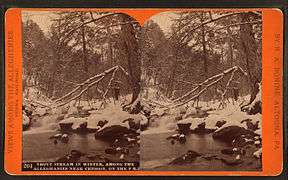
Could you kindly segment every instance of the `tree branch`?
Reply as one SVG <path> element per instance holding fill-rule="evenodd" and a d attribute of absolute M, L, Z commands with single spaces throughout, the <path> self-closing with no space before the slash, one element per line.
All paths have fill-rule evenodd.
<path fill-rule="evenodd" d="M 196 86 L 198 87 L 196 87 L 182 96 L 172 101 L 172 103 L 168 106 L 177 107 L 193 100 L 197 98 L 208 88 L 213 85 L 222 80 L 225 75 L 232 73 L 232 74 L 226 86 L 226 88 L 229 86 L 233 79 L 234 75 L 235 72 L 239 70 L 239 71 L 245 75 L 248 75 L 240 67 L 236 66 L 233 67 L 228 69 L 219 74 L 213 76 L 207 79 L 201 83 Z M 199 88 L 200 92 L 199 93 L 188 100 L 184 101 L 184 103 L 181 103 L 177 105 L 172 105 L 175 103 L 183 100 L 191 95 L 197 91 Z M 225 97 L 227 90 L 223 93 Z M 214 82 L 210 83 L 209 82 L 213 81 Z M 203 87 L 204 87 L 202 90 L 200 89 Z M 209 83 L 208 86 L 207 83 Z"/>
<path fill-rule="evenodd" d="M 173 108 L 181 106 L 189 102 L 198 98 L 199 98 L 199 96 L 205 92 L 208 88 L 217 83 L 221 80 L 223 79 L 224 75 L 225 74 L 221 74 L 221 76 L 217 79 L 209 84 L 205 85 L 205 89 L 204 87 L 199 93 L 187 100 L 181 103 L 175 105 L 174 103 L 172 107 L 171 105 L 170 108 Z"/>
<path fill-rule="evenodd" d="M 81 95 L 85 92 L 91 87 L 101 81 L 105 76 L 100 77 L 97 81 L 96 81 L 90 84 L 83 90 L 77 95 L 73 97 L 65 102 L 61 104 L 56 105 L 56 107 L 59 107 L 64 105 L 67 104 L 73 100 L 74 100 L 81 97 Z"/>
<path fill-rule="evenodd" d="M 221 95 L 221 102 L 218 107 L 219 108 L 222 106 L 224 106 L 224 100 L 225 96 L 228 91 L 229 88 L 228 88 L 232 81 L 236 71 L 238 70 L 236 69 L 234 69 L 233 72 L 232 72 L 230 77 L 227 83 L 226 84 L 225 89 Z"/>
<path fill-rule="evenodd" d="M 205 32 L 206 33 L 214 31 L 214 32 L 219 30 L 224 29 L 235 26 L 243 25 L 248 24 L 261 24 L 262 23 L 261 19 L 260 21 L 252 21 L 248 22 L 236 23 L 232 24 L 219 28 L 210 30 Z"/>
<path fill-rule="evenodd" d="M 236 67 L 232 67 L 232 68 L 226 70 L 222 73 L 218 74 L 207 79 L 201 83 L 195 88 L 188 92 L 184 95 L 174 100 L 173 103 L 174 103 L 183 99 L 187 97 L 192 94 L 202 86 L 207 83 L 222 76 L 223 75 L 227 74 L 233 71 Z"/>
<path fill-rule="evenodd" d="M 97 78 L 105 76 L 105 75 L 110 73 L 117 68 L 119 67 L 117 66 L 115 66 L 107 70 L 100 74 L 98 74 L 88 79 L 82 83 L 77 86 L 77 87 L 67 94 L 58 99 L 57 99 L 53 102 L 58 102 L 68 97 L 78 90 L 83 86 L 86 84 L 92 83 L 90 82 Z"/>
<path fill-rule="evenodd" d="M 214 22 L 219 20 L 224 19 L 228 17 L 235 16 L 235 15 L 244 14 L 248 12 L 237 12 L 235 13 L 227 14 L 217 18 L 212 19 L 202 23 L 194 28 L 188 31 L 186 35 L 180 39 L 183 40 L 189 38 L 193 33 L 195 31 L 203 26 Z M 176 32 L 177 34 L 178 32 L 177 30 L 174 34 L 169 37 L 170 40 L 173 36 L 175 36 Z M 188 42 L 183 43 L 185 44 Z"/>

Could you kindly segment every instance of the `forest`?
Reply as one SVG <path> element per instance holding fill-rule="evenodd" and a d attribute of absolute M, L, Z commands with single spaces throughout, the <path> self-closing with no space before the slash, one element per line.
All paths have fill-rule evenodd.
<path fill-rule="evenodd" d="M 36 23 L 31 20 L 27 20 L 23 25 L 23 33 L 24 39 L 23 46 L 23 87 L 29 100 L 29 87 L 36 87 L 45 96 L 52 100 L 55 100 L 66 94 L 75 88 L 80 86 L 83 91 L 86 87 L 79 85 L 96 74 L 100 74 L 109 69 L 117 66 L 121 67 L 117 73 L 113 83 L 117 82 L 121 86 L 122 92 L 133 92 L 133 100 L 139 94 L 140 69 L 140 59 L 138 53 L 138 37 L 140 27 L 137 22 L 127 15 L 119 13 L 103 13 L 81 12 L 56 12 L 57 18 L 53 19 L 53 22 L 49 30 L 49 34 L 46 36 Z M 88 100 L 99 98 L 105 99 L 109 88 L 114 84 L 109 83 L 110 78 L 102 78 L 96 86 L 91 86 L 84 94 L 79 96 Z M 115 68 L 106 75 L 113 75 Z M 129 78 L 126 77 L 129 71 Z"/>
<path fill-rule="evenodd" d="M 165 35 L 159 26 L 151 20 L 144 26 L 145 41 L 142 55 L 143 79 L 142 87 L 155 87 L 166 97 L 170 99 L 176 99 L 198 86 L 204 81 L 231 68 L 238 67 L 238 72 L 229 73 L 218 82 L 213 84 L 214 88 L 207 89 L 204 94 L 199 97 L 206 101 L 219 98 L 226 90 L 225 98 L 234 96 L 233 89 L 239 91 L 234 95 L 243 96 L 252 93 L 256 84 L 261 82 L 261 40 L 262 36 L 261 23 L 261 14 L 255 13 L 221 13 L 201 12 L 195 13 L 181 12 L 177 18 L 173 20 L 170 35 Z M 209 82 L 218 81 L 217 76 Z M 227 82 L 231 76 L 228 87 Z"/>
<path fill-rule="evenodd" d="M 187 170 L 187 164 L 195 166 L 193 170 L 206 170 L 210 168 L 235 169 L 261 170 L 262 108 L 261 92 L 262 80 L 262 12 L 250 11 L 184 11 L 167 12 L 154 15 L 142 25 L 132 17 L 124 13 L 92 11 L 55 11 L 45 15 L 29 13 L 23 14 L 22 28 L 23 37 L 23 129 L 25 134 L 24 143 L 24 161 L 38 161 L 39 157 L 30 152 L 36 144 L 49 136 L 59 148 L 56 155 L 54 151 L 43 160 L 62 161 L 71 161 L 66 158 L 75 155 L 75 151 L 67 152 L 74 148 L 78 152 L 87 150 L 83 140 L 77 134 L 88 134 L 89 143 L 91 134 L 97 141 L 89 144 L 88 151 L 100 144 L 104 147 L 96 152 L 79 153 L 72 161 L 82 161 L 79 157 L 84 156 L 86 161 L 124 161 L 141 162 L 140 167 L 144 169 L 166 169 Z M 151 153 L 162 142 L 163 154 Z M 201 148 L 213 150 L 200 155 Z M 46 132 L 45 137 L 31 135 Z M 74 141 L 81 141 L 79 147 L 73 145 Z M 43 22 L 39 22 L 35 16 L 41 16 Z M 208 164 L 198 167 L 203 161 Z M 175 156 L 182 153 L 184 158 Z M 226 143 L 225 145 L 217 143 L 219 141 Z M 51 143 L 42 146 L 50 147 Z M 203 145 L 202 140 L 209 143 Z"/>

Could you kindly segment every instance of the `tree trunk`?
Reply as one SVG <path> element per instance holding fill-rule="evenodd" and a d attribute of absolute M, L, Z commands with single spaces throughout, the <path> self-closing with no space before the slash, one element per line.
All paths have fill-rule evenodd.
<path fill-rule="evenodd" d="M 88 79 L 89 77 L 89 72 L 87 58 L 86 40 L 85 35 L 85 26 L 82 26 L 81 28 L 82 44 L 82 51 L 83 65 L 83 69 L 85 73 L 84 75 L 84 79 Z M 90 97 L 90 90 L 87 90 L 86 97 L 88 101 Z M 84 13 L 81 13 L 81 22 L 84 23 L 84 17 L 83 19 Z"/>
<path fill-rule="evenodd" d="M 201 28 L 202 44 L 202 48 L 203 52 L 202 50 L 203 56 L 203 62 L 204 76 L 206 80 L 208 76 L 208 67 L 207 52 L 206 45 L 205 32 L 205 28 L 203 24 Z M 201 23 L 205 22 L 204 21 L 204 11 L 201 15 Z"/>
<path fill-rule="evenodd" d="M 114 62 L 113 56 L 113 52 L 112 47 L 113 49 L 111 36 L 112 34 L 111 30 L 108 26 L 107 30 L 108 34 L 108 61 L 110 62 L 111 66 L 112 67 L 116 65 Z"/>
<path fill-rule="evenodd" d="M 135 36 L 136 35 L 136 31 L 131 23 L 126 25 L 123 25 L 123 37 L 124 43 L 126 47 L 126 51 L 128 56 L 127 60 L 128 66 L 128 70 L 132 87 L 132 99 L 130 103 L 131 105 L 137 99 L 140 93 L 141 89 L 141 63 L 139 53 L 139 46 L 137 40 Z"/>
<path fill-rule="evenodd" d="M 83 65 L 83 69 L 85 73 L 85 78 L 83 79 L 88 79 L 89 77 L 88 67 L 87 56 L 86 44 L 85 31 L 85 26 L 82 26 L 81 28 L 82 44 L 82 49 Z M 84 23 L 83 15 L 82 13 L 81 18 L 82 23 Z"/>
<path fill-rule="evenodd" d="M 229 27 L 227 27 L 228 37 L 229 52 L 229 58 L 230 64 L 231 66 L 229 67 L 233 67 L 234 65 L 233 49 L 232 38 L 232 33 Z"/>
<path fill-rule="evenodd" d="M 171 74 L 170 74 L 168 83 L 166 89 L 166 97 L 171 97 L 174 87 L 174 79 L 176 74 L 177 68 L 177 56 L 176 59 L 173 61 L 171 69 L 172 69 Z"/>
<path fill-rule="evenodd" d="M 240 35 L 243 53 L 245 61 L 245 63 L 249 78 L 250 82 L 251 92 L 253 91 L 255 84 L 260 82 L 261 80 L 261 73 L 259 73 L 257 61 L 257 45 L 255 40 L 254 37 L 253 31 L 252 24 L 246 24 L 240 26 Z M 250 14 L 242 14 L 241 17 L 241 22 L 245 22 L 249 21 Z"/>

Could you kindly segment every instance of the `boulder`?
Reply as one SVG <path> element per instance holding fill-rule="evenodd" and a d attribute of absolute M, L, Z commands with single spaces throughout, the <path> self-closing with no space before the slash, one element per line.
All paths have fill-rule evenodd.
<path fill-rule="evenodd" d="M 249 103 L 241 107 L 241 111 L 243 111 L 250 115 L 254 115 L 258 113 L 262 114 L 262 82 L 258 83 L 255 83 L 253 89 L 252 88 L 252 93 L 250 97 Z"/>
<path fill-rule="evenodd" d="M 177 123 L 178 129 L 179 132 L 185 134 L 187 134 L 190 130 L 190 126 L 193 124 L 191 123 Z"/>
<path fill-rule="evenodd" d="M 84 118 L 90 116 L 91 112 L 90 114 L 89 110 L 85 109 L 81 110 L 76 110 L 78 111 L 71 113 L 73 114 L 67 114 L 69 115 L 66 117 L 70 118 L 68 117 L 80 118 Z"/>
<path fill-rule="evenodd" d="M 183 119 L 182 116 L 183 115 L 180 115 L 175 117 L 175 121 L 179 121 Z"/>
<path fill-rule="evenodd" d="M 84 106 L 78 106 L 76 107 L 78 112 L 82 111 L 82 110 Z"/>
<path fill-rule="evenodd" d="M 118 148 L 117 151 L 123 154 L 129 154 L 129 149 L 125 147 L 121 148 Z"/>
<path fill-rule="evenodd" d="M 127 118 L 129 119 L 124 119 L 126 120 L 122 121 L 124 123 L 128 121 L 129 128 L 133 130 L 137 130 L 140 129 L 140 121 L 137 121 L 132 118 Z"/>
<path fill-rule="evenodd" d="M 196 158 L 202 156 L 200 153 L 190 150 L 188 152 L 181 156 L 175 159 L 168 164 L 177 165 L 181 165 L 193 162 Z"/>
<path fill-rule="evenodd" d="M 251 122 L 247 122 L 246 124 L 248 129 L 253 130 L 251 131 L 255 131 L 259 129 L 260 129 L 259 126 L 259 121 L 258 121 L 254 124 Z"/>
<path fill-rule="evenodd" d="M 125 155 L 123 154 L 121 154 L 119 158 L 120 162 L 124 162 Z"/>
<path fill-rule="evenodd" d="M 255 103 L 250 109 L 247 113 L 250 115 L 254 115 L 258 113 L 262 114 L 262 102 L 260 101 L 259 101 L 255 102 Z"/>
<path fill-rule="evenodd" d="M 24 131 L 28 130 L 31 124 L 31 120 L 30 119 L 26 114 L 24 111 L 22 114 L 22 121 L 23 131 Z"/>
<path fill-rule="evenodd" d="M 79 161 L 80 157 L 84 156 L 85 154 L 77 150 L 71 150 L 70 154 L 68 154 L 62 157 L 55 161 L 58 162 L 75 162 Z"/>
<path fill-rule="evenodd" d="M 233 159 L 235 158 L 220 158 L 221 161 L 225 164 L 231 166 L 235 166 L 239 165 L 243 163 L 243 160 L 237 158 Z"/>
<path fill-rule="evenodd" d="M 217 121 L 215 125 L 215 126 L 219 128 L 223 126 L 225 123 L 226 125 L 226 121 L 222 120 L 223 121 Z"/>
<path fill-rule="evenodd" d="M 179 142 L 182 144 L 186 143 L 186 138 L 184 134 L 181 134 L 179 137 Z"/>
<path fill-rule="evenodd" d="M 98 154 L 89 154 L 85 156 L 87 157 L 86 158 L 90 160 L 100 159 L 104 157 Z"/>
<path fill-rule="evenodd" d="M 192 133 L 201 134 L 205 134 L 214 132 L 216 130 L 214 129 L 208 129 L 206 128 L 206 124 L 207 123 L 203 122 L 199 124 L 198 124 L 196 128 L 190 132 Z"/>
<path fill-rule="evenodd" d="M 38 119 L 42 116 L 39 114 L 33 114 L 29 117 L 31 117 L 31 119 Z"/>
<path fill-rule="evenodd" d="M 140 124 L 140 130 L 143 131 L 147 129 L 149 125 L 149 119 L 145 116 L 141 114 L 140 117 L 141 115 Z"/>
<path fill-rule="evenodd" d="M 106 124 L 109 122 L 106 120 L 102 121 L 101 119 L 97 124 L 97 126 L 100 126 L 101 128 Z"/>
<path fill-rule="evenodd" d="M 57 143 L 58 145 L 58 143 L 57 139 L 54 139 L 53 143 L 56 145 Z"/>
<path fill-rule="evenodd" d="M 57 134 L 56 134 L 52 136 L 49 137 L 49 139 L 60 139 L 62 136 L 63 135 L 59 133 Z"/>
<path fill-rule="evenodd" d="M 257 121 L 254 123 L 253 124 L 252 119 L 245 119 L 241 121 L 241 124 L 246 123 L 247 129 L 254 131 L 255 131 L 259 129 L 260 129 L 259 126 L 259 121 Z"/>
<path fill-rule="evenodd" d="M 206 124 L 207 123 L 203 122 L 199 124 L 198 124 L 196 128 L 194 129 L 197 130 L 199 132 L 205 132 L 205 128 Z"/>
<path fill-rule="evenodd" d="M 73 132 L 78 133 L 84 134 L 89 133 L 93 133 L 97 132 L 99 128 L 90 128 L 86 127 L 88 126 L 88 123 L 86 122 L 84 122 L 80 124 L 79 127 L 78 127 L 74 130 L 73 131 Z"/>
<path fill-rule="evenodd" d="M 87 127 L 88 123 L 86 122 L 84 122 L 80 124 L 79 127 L 81 129 L 87 129 Z"/>
<path fill-rule="evenodd" d="M 57 117 L 56 120 L 59 121 L 63 120 L 65 116 L 63 115 L 61 115 Z"/>
<path fill-rule="evenodd" d="M 206 155 L 201 157 L 204 159 L 210 161 L 216 159 L 217 160 L 218 159 L 217 155 Z"/>
<path fill-rule="evenodd" d="M 25 105 L 22 105 L 22 114 L 24 114 L 29 117 L 33 114 L 32 110 L 30 110 L 32 109 Z"/>
<path fill-rule="evenodd" d="M 250 144 L 250 145 L 253 144 L 254 144 L 254 140 L 252 139 L 251 138 L 251 137 L 243 135 L 236 137 L 232 142 L 232 146 L 235 147 L 243 147 Z"/>
<path fill-rule="evenodd" d="M 207 110 L 202 110 L 201 108 L 203 107 L 196 107 L 196 117 L 199 118 L 203 118 L 208 117 L 209 113 L 208 115 Z"/>
<path fill-rule="evenodd" d="M 81 158 L 79 157 L 83 156 L 87 154 L 81 152 L 77 150 L 71 150 L 70 154 L 74 157 L 77 158 Z"/>
<path fill-rule="evenodd" d="M 68 114 L 68 113 L 70 106 L 65 106 L 67 107 L 63 107 L 61 110 L 61 113 L 64 114 Z"/>
<path fill-rule="evenodd" d="M 223 128 L 221 128 L 214 132 L 212 137 L 215 139 L 223 141 L 231 144 L 233 140 L 237 138 L 242 135 L 252 135 L 254 134 L 253 131 L 247 130 L 245 128 L 233 125 L 232 126 L 228 126 Z"/>
<path fill-rule="evenodd" d="M 179 111 L 180 115 L 182 115 L 186 114 L 187 111 L 186 108 L 182 107 L 182 109 L 181 107 Z"/>
<path fill-rule="evenodd" d="M 95 138 L 104 139 L 109 139 L 113 140 L 118 138 L 116 137 L 120 137 L 131 132 L 131 130 L 130 130 L 126 127 L 119 125 L 111 125 L 113 126 L 109 126 L 102 129 L 95 133 Z"/>
<path fill-rule="evenodd" d="M 105 153 L 108 154 L 116 154 L 118 151 L 114 148 L 107 148 L 106 150 L 105 148 Z"/>
<path fill-rule="evenodd" d="M 229 148 L 225 149 L 222 149 L 221 152 L 223 154 L 230 155 L 234 154 L 234 152 L 233 148 Z"/>
<path fill-rule="evenodd" d="M 62 143 L 68 143 L 69 139 L 68 134 L 63 134 L 60 140 L 61 140 Z"/>
<path fill-rule="evenodd" d="M 147 117 L 150 117 L 152 109 L 151 111 L 151 109 L 150 105 L 146 106 L 148 105 L 142 105 L 142 110 L 143 114 Z"/>
<path fill-rule="evenodd" d="M 62 132 L 71 132 L 72 130 L 73 122 L 68 122 L 70 123 L 59 123 L 60 129 Z"/>
<path fill-rule="evenodd" d="M 260 159 L 262 156 L 262 148 L 259 149 L 253 153 L 253 156 L 258 159 Z"/>
<path fill-rule="evenodd" d="M 166 138 L 168 140 L 173 139 L 171 140 L 175 139 L 173 140 L 178 140 L 180 135 L 181 134 L 174 134 Z"/>
<path fill-rule="evenodd" d="M 165 109 L 161 108 L 156 108 L 152 110 L 151 115 L 151 116 L 155 116 L 160 117 L 165 115 Z"/>

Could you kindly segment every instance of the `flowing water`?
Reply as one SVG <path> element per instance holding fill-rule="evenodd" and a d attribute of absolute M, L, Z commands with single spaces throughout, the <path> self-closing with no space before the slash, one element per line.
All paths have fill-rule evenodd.
<path fill-rule="evenodd" d="M 200 135 L 192 134 L 186 136 L 187 140 L 185 144 L 180 144 L 177 140 L 173 145 L 170 140 L 165 139 L 176 132 L 171 132 L 164 131 L 168 123 L 168 120 L 163 126 L 162 130 L 157 133 L 141 133 L 140 154 L 140 168 L 147 170 L 193 170 L 197 171 L 201 170 L 205 171 L 214 170 L 237 171 L 242 170 L 259 171 L 261 168 L 261 161 L 250 158 L 246 159 L 247 162 L 237 166 L 229 166 L 220 161 L 215 159 L 209 160 L 199 157 L 194 162 L 184 165 L 168 165 L 172 160 L 184 154 L 189 150 L 193 150 L 206 156 L 221 155 L 221 150 L 229 147 L 229 145 L 213 139 L 211 134 Z M 57 141 L 57 144 L 54 144 L 54 140 L 49 139 L 49 137 L 58 133 L 58 128 L 57 116 L 46 116 L 33 123 L 33 126 L 27 131 L 23 132 L 23 149 L 22 153 L 24 162 L 40 161 L 45 162 L 49 162 L 54 161 L 67 154 L 72 150 L 79 150 L 84 153 L 91 154 L 105 154 L 105 149 L 109 147 L 109 143 L 94 138 L 94 134 L 85 134 L 87 135 L 74 134 L 69 135 L 69 141 L 67 144 Z"/>
<path fill-rule="evenodd" d="M 184 154 L 189 150 L 193 150 L 206 156 L 221 155 L 221 150 L 225 148 L 231 147 L 227 144 L 213 139 L 211 134 L 199 135 L 195 134 L 187 135 L 186 138 L 187 140 L 185 144 L 181 144 L 175 141 L 175 144 L 171 144 L 171 140 L 167 140 L 165 139 L 176 132 L 168 132 L 170 133 L 150 134 L 145 134 L 141 135 L 141 151 L 140 168 L 147 170 L 183 170 L 194 171 L 225 170 L 229 171 L 250 170 L 255 171 L 259 170 L 259 163 L 255 163 L 248 165 L 244 163 L 238 166 L 230 166 L 226 165 L 220 161 L 215 159 L 211 160 L 207 160 L 203 158 L 199 157 L 193 162 L 188 164 L 182 165 L 168 165 L 172 160 Z M 248 162 L 254 161 L 252 160 Z"/>
<path fill-rule="evenodd" d="M 94 133 L 90 134 L 80 135 L 82 134 L 70 134 L 68 143 L 62 143 L 61 141 L 57 141 L 57 144 L 54 144 L 54 139 L 49 139 L 49 137 L 59 133 L 58 128 L 59 130 L 57 115 L 50 115 L 37 119 L 32 125 L 28 131 L 24 131 L 22 139 L 23 139 L 22 143 L 23 151 L 22 149 L 23 157 L 23 161 L 46 161 L 44 162 L 50 161 L 54 161 L 60 157 L 62 157 L 67 154 L 69 154 L 71 150 L 78 150 L 84 153 L 101 154 L 103 154 L 105 149 L 109 146 L 109 143 L 104 141 L 99 140 L 94 138 Z"/>
<path fill-rule="evenodd" d="M 75 134 L 71 134 L 69 137 L 69 141 L 67 144 L 59 141 L 57 144 L 53 144 L 54 140 L 49 139 L 50 136 L 57 134 L 57 132 L 39 132 L 37 133 L 29 133 L 23 134 L 23 161 L 36 161 L 41 162 L 54 161 L 60 157 L 70 153 L 71 150 L 78 150 L 84 153 L 91 154 L 104 154 L 104 150 L 110 145 L 108 143 L 94 138 L 94 134 L 81 135 Z"/>

